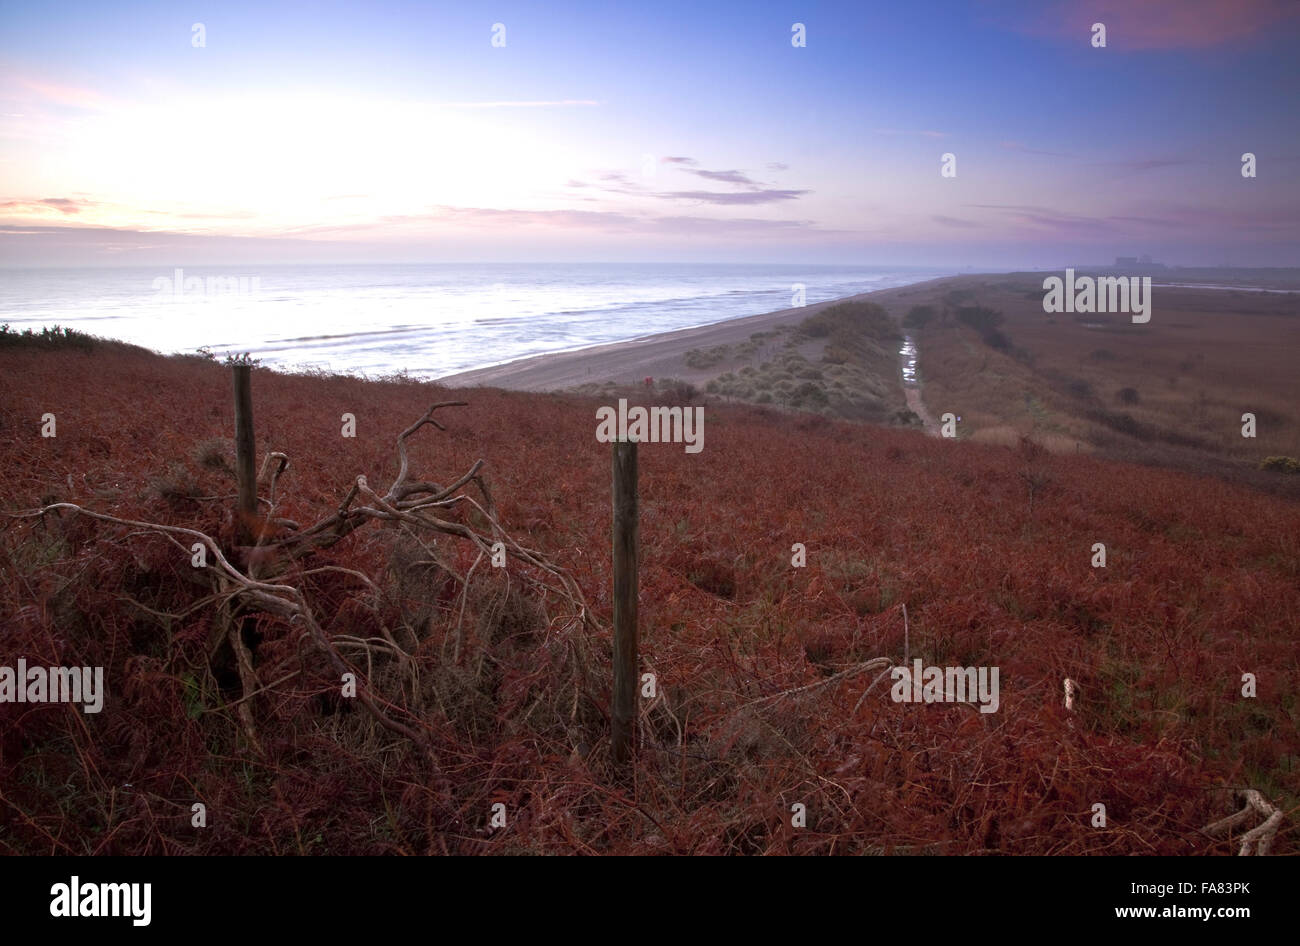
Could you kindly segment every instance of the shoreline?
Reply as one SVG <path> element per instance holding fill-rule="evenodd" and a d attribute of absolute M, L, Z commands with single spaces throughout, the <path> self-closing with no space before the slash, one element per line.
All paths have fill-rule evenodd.
<path fill-rule="evenodd" d="M 874 301 L 882 304 L 904 295 L 928 291 L 950 281 L 997 274 L 964 273 L 850 295 L 803 306 L 739 317 L 690 328 L 648 334 L 636 338 L 531 356 L 481 368 L 454 373 L 433 379 L 435 383 L 455 388 L 487 387 L 536 392 L 566 390 L 593 383 L 637 384 L 648 378 L 673 378 L 696 384 L 716 375 L 716 369 L 691 369 L 685 362 L 686 353 L 694 349 L 742 343 L 756 332 L 771 330 L 784 323 L 792 326 L 827 307 L 850 301 Z"/>

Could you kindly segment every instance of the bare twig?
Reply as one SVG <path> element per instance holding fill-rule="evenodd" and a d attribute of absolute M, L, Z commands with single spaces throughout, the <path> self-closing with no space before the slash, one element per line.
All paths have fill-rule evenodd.
<path fill-rule="evenodd" d="M 1266 800 L 1256 789 L 1245 789 L 1236 793 L 1243 802 L 1243 808 L 1235 813 L 1211 824 L 1202 829 L 1205 834 L 1214 837 L 1226 835 L 1234 828 L 1248 819 L 1253 811 L 1266 818 L 1263 822 L 1240 837 L 1239 856 L 1255 855 L 1260 856 L 1267 855 L 1283 818 L 1283 813 Z"/>
<path fill-rule="evenodd" d="M 580 589 L 569 574 L 540 553 L 517 543 L 498 522 L 491 496 L 482 477 L 482 459 L 445 487 L 431 481 L 411 481 L 408 440 L 424 426 L 446 429 L 433 415 L 442 408 L 466 405 L 464 401 L 436 403 L 397 437 L 398 473 L 382 496 L 359 475 L 335 512 L 302 530 L 288 520 L 270 520 L 291 533 L 271 540 L 265 534 L 257 540 L 258 555 L 248 555 L 247 572 L 235 566 L 214 538 L 196 529 L 128 519 L 97 512 L 72 503 L 54 503 L 38 509 L 9 515 L 11 519 L 43 517 L 50 512 L 68 511 L 96 520 L 163 536 L 188 554 L 181 537 L 203 544 L 209 554 L 208 570 L 217 583 L 209 600 L 217 600 L 226 616 L 225 629 L 236 659 L 245 695 L 232 703 L 251 744 L 261 753 L 248 700 L 268 689 L 258 681 L 251 652 L 243 639 L 238 607 L 267 613 L 304 629 L 307 638 L 324 657 L 337 679 L 356 670 L 340 654 L 339 645 L 365 652 L 368 664 L 375 653 L 387 653 L 406 663 L 415 682 L 413 655 L 400 647 L 385 626 L 382 639 L 326 635 L 302 590 L 286 581 L 283 574 L 273 579 L 259 576 L 255 567 L 263 562 L 290 563 L 333 545 L 364 524 L 374 520 L 398 523 L 413 534 L 441 534 L 468 541 L 477 551 L 476 564 L 500 541 L 511 559 L 540 571 L 550 581 L 531 580 L 545 592 L 555 593 L 573 609 L 563 628 L 585 630 L 594 624 Z M 405 711 L 391 705 L 366 685 L 357 687 L 356 698 L 381 726 L 416 743 L 441 771 L 428 726 Z M 268 516 L 275 510 L 277 483 L 290 464 L 286 454 L 275 452 L 266 455 L 259 478 L 270 494 Z M 482 515 L 490 527 L 489 534 L 435 514 L 467 502 Z M 575 686 L 574 707 L 585 666 L 586 642 L 582 634 L 565 636 L 559 643 L 571 651 Z M 367 575 L 332 564 L 298 572 L 300 577 L 330 569 L 359 579 L 378 597 L 379 587 Z M 482 503 L 462 491 L 472 483 L 478 488 Z M 461 582 L 467 584 L 474 571 L 473 567 Z M 461 629 L 457 624 L 457 652 Z M 551 647 L 553 630 L 546 637 Z"/>

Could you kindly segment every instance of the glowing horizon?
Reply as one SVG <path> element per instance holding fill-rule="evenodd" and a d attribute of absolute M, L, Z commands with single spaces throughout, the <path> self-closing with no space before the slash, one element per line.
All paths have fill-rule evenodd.
<path fill-rule="evenodd" d="M 175 245 L 216 261 L 242 240 L 252 252 L 380 259 L 756 259 L 1029 265 L 1142 252 L 1177 263 L 1300 264 L 1300 136 L 1289 99 L 1300 70 L 1284 53 L 1300 22 L 1294 7 L 1265 0 L 1235 3 L 1150 1 L 1094 5 L 1107 27 L 1107 47 L 1092 47 L 1087 16 L 1067 6 L 1008 3 L 944 4 L 930 11 L 843 9 L 795 14 L 778 4 L 700 11 L 690 6 L 547 14 L 508 4 L 489 18 L 454 10 L 410 12 L 397 3 L 349 11 L 241 6 L 204 20 L 200 47 L 192 23 L 150 3 L 115 18 L 74 4 L 0 13 L 1 248 L 7 262 L 173 258 Z M 1257 154 L 1258 177 L 1241 178 L 1243 152 Z M 956 178 L 938 174 L 944 153 L 956 155 Z M 792 25 L 803 22 L 808 45 L 792 45 Z"/>

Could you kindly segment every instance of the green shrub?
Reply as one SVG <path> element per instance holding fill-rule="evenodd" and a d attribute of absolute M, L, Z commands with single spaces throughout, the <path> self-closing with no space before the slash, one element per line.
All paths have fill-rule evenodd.
<path fill-rule="evenodd" d="M 692 349 L 686 352 L 684 359 L 687 366 L 694 369 L 703 369 L 715 366 L 727 358 L 731 352 L 730 346 L 723 344 L 707 349 Z"/>
<path fill-rule="evenodd" d="M 1079 398 L 1086 399 L 1091 397 L 1093 393 L 1091 385 L 1085 379 L 1077 378 L 1073 378 L 1068 381 L 1066 387 L 1070 395 Z"/>
<path fill-rule="evenodd" d="M 93 350 L 97 340 L 92 336 L 73 329 L 56 325 L 43 327 L 39 333 L 29 328 L 20 332 L 6 324 L 0 325 L 0 347 L 38 347 L 54 349 L 59 348 L 71 348 L 86 351 Z"/>
<path fill-rule="evenodd" d="M 669 404 L 688 404 L 696 400 L 699 394 L 697 388 L 691 383 L 675 378 L 669 378 L 656 381 L 656 388 L 664 394 Z"/>
<path fill-rule="evenodd" d="M 957 312 L 958 321 L 973 328 L 981 334 L 992 331 L 1002 324 L 1004 318 L 1002 313 L 996 310 L 981 306 L 961 307 Z"/>
<path fill-rule="evenodd" d="M 863 338 L 881 340 L 898 337 L 896 325 L 883 308 L 877 304 L 866 302 L 846 302 L 831 306 L 804 320 L 800 326 L 800 331 L 813 338 L 828 338 L 842 347 L 848 348 Z"/>
<path fill-rule="evenodd" d="M 999 327 L 1004 322 L 1004 315 L 999 311 L 981 305 L 958 308 L 956 316 L 958 321 L 974 329 L 985 343 L 996 350 L 1003 351 L 1011 351 L 1013 347 L 1011 341 Z"/>
<path fill-rule="evenodd" d="M 903 320 L 903 326 L 911 328 L 920 329 L 932 321 L 935 315 L 934 307 L 927 305 L 918 305 L 911 308 Z"/>
<path fill-rule="evenodd" d="M 829 399 L 825 391 L 821 386 L 811 382 L 806 382 L 795 389 L 792 395 L 792 402 L 797 406 L 808 406 L 816 408 L 822 407 L 829 403 Z"/>
<path fill-rule="evenodd" d="M 1263 460 L 1259 466 L 1261 470 L 1286 474 L 1300 474 L 1300 460 L 1286 456 L 1270 456 Z"/>

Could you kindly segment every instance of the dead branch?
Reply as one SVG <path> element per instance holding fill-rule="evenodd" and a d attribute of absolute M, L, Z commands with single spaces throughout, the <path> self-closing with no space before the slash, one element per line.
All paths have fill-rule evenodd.
<path fill-rule="evenodd" d="M 492 554 L 498 542 L 509 558 L 538 570 L 551 580 L 534 582 L 545 591 L 556 594 L 574 610 L 563 629 L 585 630 L 593 624 L 585 599 L 571 576 L 541 553 L 525 547 L 510 536 L 497 520 L 491 496 L 481 475 L 482 459 L 445 487 L 430 481 L 411 481 L 407 441 L 425 425 L 446 429 L 433 415 L 442 408 L 466 405 L 462 401 L 436 403 L 397 437 L 396 448 L 399 462 L 397 476 L 382 495 L 370 486 L 364 476 L 358 476 L 336 511 L 303 530 L 283 518 L 273 522 L 291 533 L 269 541 L 264 535 L 258 542 L 257 555 L 249 554 L 247 572 L 235 567 L 214 538 L 195 529 L 127 519 L 90 510 L 73 503 L 54 503 L 35 510 L 11 514 L 9 518 L 43 517 L 46 513 L 66 510 L 93 519 L 163 536 L 186 552 L 178 536 L 202 543 L 210 555 L 209 571 L 218 584 L 212 597 L 222 602 L 227 635 L 235 654 L 245 696 L 233 703 L 251 745 L 260 753 L 248 699 L 264 690 L 254 669 L 252 655 L 244 642 L 235 605 L 267 613 L 300 627 L 341 683 L 345 672 L 363 676 L 340 654 L 339 645 L 366 653 L 367 663 L 376 652 L 388 654 L 410 666 L 411 655 L 398 645 L 385 626 L 384 639 L 326 635 L 301 589 L 283 581 L 284 575 L 263 579 L 255 567 L 262 561 L 293 562 L 333 545 L 369 521 L 397 522 L 414 534 L 441 534 L 467 541 L 477 550 L 476 562 Z M 417 719 L 398 719 L 402 711 L 376 695 L 369 686 L 357 686 L 357 699 L 382 727 L 413 742 L 427 754 L 438 773 L 442 771 L 428 727 Z M 270 513 L 276 509 L 276 485 L 289 466 L 288 456 L 274 451 L 266 456 L 258 480 L 268 488 Z M 489 524 L 489 534 L 435 514 L 463 503 L 473 506 Z M 586 636 L 560 633 L 573 656 L 574 684 L 579 684 L 586 665 Z M 375 582 L 360 573 L 335 566 L 323 566 L 361 579 L 372 593 L 379 593 Z M 482 503 L 463 492 L 471 484 L 477 487 Z M 304 576 L 322 569 L 301 571 Z"/>
<path fill-rule="evenodd" d="M 746 707 L 781 699 L 791 696 L 812 691 L 839 681 L 854 674 L 883 667 L 889 667 L 892 663 L 888 658 L 878 657 L 836 673 L 820 681 L 786 690 L 750 701 L 737 708 L 738 710 Z"/>
<path fill-rule="evenodd" d="M 1248 819 L 1253 811 L 1263 816 L 1265 820 L 1254 828 L 1242 835 L 1239 856 L 1247 856 L 1253 854 L 1266 857 L 1283 818 L 1282 812 L 1269 803 L 1256 789 L 1245 789 L 1236 793 L 1243 802 L 1242 809 L 1202 829 L 1205 834 L 1214 837 L 1226 835 L 1234 828 Z"/>

